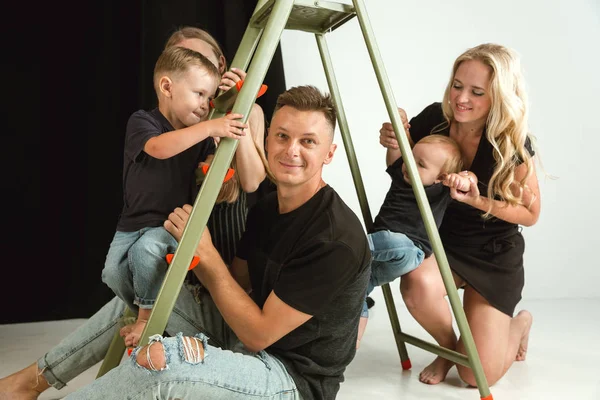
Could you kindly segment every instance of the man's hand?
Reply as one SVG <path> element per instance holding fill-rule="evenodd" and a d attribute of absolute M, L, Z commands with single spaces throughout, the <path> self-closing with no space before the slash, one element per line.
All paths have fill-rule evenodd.
<path fill-rule="evenodd" d="M 189 218 L 189 216 L 193 208 L 190 204 L 186 204 L 181 207 L 176 208 L 173 212 L 169 214 L 168 218 L 163 225 L 166 230 L 179 242 L 180 242 L 185 227 Z"/>

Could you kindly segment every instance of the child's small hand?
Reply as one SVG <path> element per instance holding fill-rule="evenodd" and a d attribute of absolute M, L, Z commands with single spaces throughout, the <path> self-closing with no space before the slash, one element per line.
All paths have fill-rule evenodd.
<path fill-rule="evenodd" d="M 243 115 L 231 113 L 223 117 L 207 121 L 206 122 L 209 126 L 209 135 L 213 137 L 227 137 L 237 139 L 246 135 L 245 129 L 249 128 L 247 124 L 237 120 L 243 118 Z"/>
<path fill-rule="evenodd" d="M 471 182 L 470 184 L 470 179 L 468 175 L 463 175 L 455 173 L 447 174 L 443 182 L 444 185 L 462 192 L 468 192 L 470 188 Z"/>

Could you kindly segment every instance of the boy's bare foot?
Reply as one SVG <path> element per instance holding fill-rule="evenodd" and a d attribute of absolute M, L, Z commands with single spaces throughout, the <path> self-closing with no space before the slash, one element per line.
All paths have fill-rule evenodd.
<path fill-rule="evenodd" d="M 120 330 L 120 336 L 124 338 L 125 345 L 128 347 L 134 347 L 138 345 L 140 339 L 144 329 L 147 323 L 147 320 L 140 319 L 138 318 L 134 324 L 126 325 Z"/>
<path fill-rule="evenodd" d="M 42 392 L 50 386 L 44 377 L 38 374 L 37 364 L 35 363 L 28 367 L 4 378 L 0 379 L 0 399 L 5 400 L 36 400 Z"/>
<path fill-rule="evenodd" d="M 454 364 L 450 361 L 438 356 L 435 360 L 422 371 L 419 376 L 419 380 L 424 383 L 433 385 L 441 382 L 445 379 L 447 374 L 450 369 Z"/>
<path fill-rule="evenodd" d="M 527 354 L 528 342 L 533 319 L 531 313 L 525 310 L 521 310 L 514 319 L 518 318 L 522 319 L 525 326 L 518 351 L 517 352 L 515 360 L 518 361 L 525 361 Z"/>

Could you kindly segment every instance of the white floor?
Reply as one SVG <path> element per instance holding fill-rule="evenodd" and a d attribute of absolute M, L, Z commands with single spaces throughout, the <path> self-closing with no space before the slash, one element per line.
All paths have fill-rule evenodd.
<path fill-rule="evenodd" d="M 505 377 L 491 389 L 494 400 L 552 400 L 600 400 L 600 311 L 600 299 L 562 299 L 564 300 L 523 301 L 519 308 L 529 309 L 534 316 L 527 361 L 514 364 Z M 439 399 L 443 400 L 466 399 L 479 400 L 478 390 L 466 388 L 459 380 L 456 369 L 452 369 L 446 381 L 436 386 L 423 385 L 417 379 L 419 371 L 432 360 L 433 355 L 420 349 L 409 345 L 408 349 L 413 367 L 411 371 L 402 371 L 381 291 L 377 289 L 373 294 L 377 304 L 371 311 L 371 317 L 361 348 L 346 373 L 346 380 L 342 385 L 337 400 L 392 399 Z M 0 378 L 5 376 L 33 362 L 49 348 L 84 321 L 82 320 L 60 321 L 6 325 L 0 325 Z M 49 390 L 40 399 L 58 399 L 93 380 L 99 365 L 72 381 L 63 391 Z M 425 339 L 431 340 L 409 315 L 398 298 L 396 302 L 402 327 L 405 332 Z"/>

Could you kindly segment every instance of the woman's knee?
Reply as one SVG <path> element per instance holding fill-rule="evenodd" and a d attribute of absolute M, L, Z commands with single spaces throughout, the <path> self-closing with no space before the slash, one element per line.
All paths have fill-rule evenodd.
<path fill-rule="evenodd" d="M 478 348 L 478 353 L 485 377 L 488 384 L 490 387 L 494 384 L 502 377 L 503 369 L 503 359 L 495 359 L 494 355 L 486 354 L 485 349 Z M 470 386 L 478 387 L 472 368 L 457 364 L 457 368 L 460 379 Z M 460 339 L 457 344 L 457 351 L 466 355 L 466 350 L 462 341 Z"/>
<path fill-rule="evenodd" d="M 478 387 L 475 375 L 470 367 L 459 365 L 457 365 L 457 368 L 460 379 L 467 384 L 474 387 Z M 486 368 L 484 365 L 484 373 L 488 386 L 494 385 L 501 377 L 502 372 L 494 368 Z"/>

